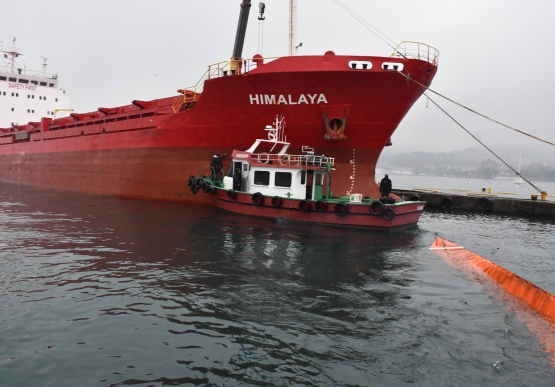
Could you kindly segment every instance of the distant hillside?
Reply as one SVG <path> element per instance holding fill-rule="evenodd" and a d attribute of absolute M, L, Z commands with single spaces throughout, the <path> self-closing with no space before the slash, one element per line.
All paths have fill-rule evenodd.
<path fill-rule="evenodd" d="M 398 172 L 442 176 L 490 178 L 498 176 L 515 177 L 515 173 L 485 149 L 468 149 L 445 153 L 414 152 L 406 153 L 395 153 L 385 149 L 379 160 L 377 167 L 391 172 L 396 171 Z M 521 171 L 522 175 L 528 178 L 543 181 L 550 181 L 555 182 L 555 158 L 552 154 L 549 161 L 544 156 L 536 152 L 534 155 L 522 155 Z M 512 152 L 505 151 L 501 156 L 508 164 L 518 170 L 519 156 Z"/>

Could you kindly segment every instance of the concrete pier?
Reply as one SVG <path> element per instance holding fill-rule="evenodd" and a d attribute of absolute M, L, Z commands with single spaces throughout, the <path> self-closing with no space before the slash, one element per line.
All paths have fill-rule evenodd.
<path fill-rule="evenodd" d="M 416 189 L 414 190 L 393 190 L 393 193 L 408 200 L 417 196 L 422 200 L 427 202 L 426 208 L 434 208 L 450 210 L 457 210 L 474 211 L 486 213 L 506 214 L 510 215 L 539 217 L 555 219 L 555 201 L 545 201 L 526 199 L 496 197 L 493 195 L 461 195 L 450 193 L 420 191 Z"/>

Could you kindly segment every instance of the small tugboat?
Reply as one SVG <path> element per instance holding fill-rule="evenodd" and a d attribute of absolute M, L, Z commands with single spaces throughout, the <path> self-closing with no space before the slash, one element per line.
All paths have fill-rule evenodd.
<path fill-rule="evenodd" d="M 335 158 L 315 154 L 313 148 L 302 146 L 302 154 L 287 154 L 290 145 L 287 141 L 284 132 L 285 123 L 283 117 L 276 117 L 274 124 L 265 128 L 268 133 L 268 139 L 257 139 L 247 151 L 234 150 L 231 156 L 231 161 L 226 174 L 222 177 L 221 159 L 218 154 L 214 156 L 215 162 L 203 168 L 201 174 L 189 177 L 188 185 L 195 195 L 199 190 L 211 195 L 216 207 L 229 212 L 259 217 L 276 218 L 331 225 L 380 229 L 389 229 L 409 226 L 417 223 L 426 204 L 415 195 L 408 200 L 396 197 L 369 198 L 357 193 L 346 196 L 334 196 L 331 190 L 332 173 L 335 169 Z"/>

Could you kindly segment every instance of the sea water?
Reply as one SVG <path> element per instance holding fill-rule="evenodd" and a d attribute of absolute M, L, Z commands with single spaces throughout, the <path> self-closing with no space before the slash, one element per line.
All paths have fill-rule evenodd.
<path fill-rule="evenodd" d="M 555 369 L 541 339 L 523 319 L 524 307 L 493 286 L 457 270 L 427 248 L 438 234 L 503 266 L 554 294 L 553 251 L 554 221 L 474 213 L 425 212 L 417 227 L 400 232 L 382 233 L 245 217 L 220 212 L 211 207 L 95 196 L 0 183 L 0 386 L 289 386 L 554 386 Z"/>

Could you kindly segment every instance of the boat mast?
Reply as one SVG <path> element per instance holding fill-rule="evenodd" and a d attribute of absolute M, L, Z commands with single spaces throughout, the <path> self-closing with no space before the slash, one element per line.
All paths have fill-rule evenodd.
<path fill-rule="evenodd" d="M 15 73 L 15 60 L 19 55 L 23 55 L 23 50 L 16 47 L 15 48 L 15 44 L 16 38 L 14 38 L 11 47 L 7 46 L 0 46 L 0 51 L 10 56 L 9 61 L 12 73 Z"/>
<path fill-rule="evenodd" d="M 237 69 L 237 62 L 240 62 L 242 58 L 242 52 L 244 43 L 248 20 L 249 13 L 251 5 L 251 0 L 244 0 L 241 4 L 241 9 L 238 24 L 233 52 L 232 56 L 231 67 L 232 72 Z"/>
<path fill-rule="evenodd" d="M 298 48 L 303 44 L 297 44 L 297 0 L 290 0 L 289 3 L 289 56 L 298 55 Z"/>

